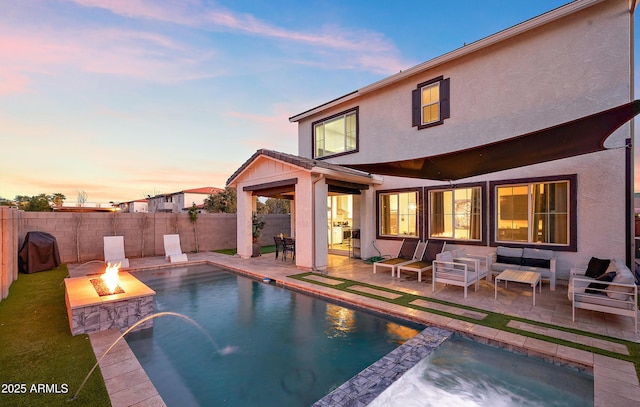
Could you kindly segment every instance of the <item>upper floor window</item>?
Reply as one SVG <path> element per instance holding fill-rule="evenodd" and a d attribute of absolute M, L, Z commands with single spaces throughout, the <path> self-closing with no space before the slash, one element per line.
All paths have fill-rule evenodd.
<path fill-rule="evenodd" d="M 416 90 L 412 91 L 412 126 L 416 126 L 420 129 L 443 123 L 444 119 L 450 118 L 450 105 L 449 101 L 450 85 L 450 78 L 444 79 L 439 77 L 425 82 L 418 85 Z"/>
<path fill-rule="evenodd" d="M 383 236 L 406 237 L 418 237 L 418 191 L 411 191 L 409 192 L 401 192 L 379 193 L 379 235 Z"/>
<path fill-rule="evenodd" d="M 571 176 L 566 179 L 553 179 L 505 185 L 495 184 L 495 223 L 496 231 L 495 242 L 512 242 L 516 243 L 564 246 L 575 245 L 575 237 L 572 237 L 572 227 L 576 221 L 575 212 L 576 176 Z"/>
<path fill-rule="evenodd" d="M 433 189 L 428 191 L 429 209 L 429 237 L 471 241 L 481 241 L 483 235 L 482 231 L 483 217 L 483 188 L 479 186 L 465 188 Z"/>
<path fill-rule="evenodd" d="M 332 156 L 357 151 L 358 145 L 358 108 L 313 123 L 313 134 L 314 158 L 318 158 Z"/>

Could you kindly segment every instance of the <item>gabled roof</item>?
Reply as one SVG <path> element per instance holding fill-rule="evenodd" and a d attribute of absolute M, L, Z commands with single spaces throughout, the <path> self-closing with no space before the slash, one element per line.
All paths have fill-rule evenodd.
<path fill-rule="evenodd" d="M 467 55 L 508 39 L 552 22 L 607 0 L 577 0 L 511 27 L 447 53 L 376 82 L 328 102 L 288 118 L 290 122 L 297 122 L 322 111 L 350 100 L 352 100 L 405 79 Z M 635 0 L 630 6 L 631 11 L 635 8 Z"/>
<path fill-rule="evenodd" d="M 334 164 L 321 160 L 312 159 L 266 149 L 261 149 L 256 151 L 248 160 L 231 175 L 227 181 L 226 185 L 230 184 L 239 176 L 253 163 L 262 156 L 281 161 L 306 170 L 311 171 L 315 169 L 321 169 L 333 171 L 347 175 L 362 177 L 373 178 L 370 174 L 357 170 Z"/>

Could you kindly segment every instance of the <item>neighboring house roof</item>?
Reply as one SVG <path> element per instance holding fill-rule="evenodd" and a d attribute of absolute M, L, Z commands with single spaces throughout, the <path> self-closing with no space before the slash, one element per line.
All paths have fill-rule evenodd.
<path fill-rule="evenodd" d="M 218 188 L 214 187 L 202 187 L 200 188 L 190 189 L 181 191 L 173 194 L 182 193 L 188 193 L 207 194 L 215 194 L 221 192 L 223 192 L 223 189 Z"/>
<path fill-rule="evenodd" d="M 469 44 L 445 54 L 371 84 L 345 95 L 296 115 L 289 118 L 289 122 L 297 122 L 322 111 L 390 85 L 433 68 L 486 48 L 495 44 L 539 27 L 607 0 L 576 0 L 536 17 Z M 635 9 L 636 1 L 629 5 L 631 10 Z"/>
<path fill-rule="evenodd" d="M 200 187 L 202 188 L 197 188 L 184 190 L 176 192 L 160 194 L 148 198 L 152 199 L 160 197 L 165 197 L 175 195 L 188 193 L 203 194 L 216 194 L 224 191 L 223 189 L 214 187 Z"/>
<path fill-rule="evenodd" d="M 231 175 L 227 181 L 227 186 L 231 183 L 240 175 L 256 160 L 260 157 L 264 156 L 290 164 L 304 169 L 309 171 L 321 169 L 338 172 L 347 175 L 369 178 L 373 180 L 373 176 L 365 172 L 330 163 L 325 161 L 312 159 L 266 149 L 261 149 L 256 151 L 246 162 Z"/>

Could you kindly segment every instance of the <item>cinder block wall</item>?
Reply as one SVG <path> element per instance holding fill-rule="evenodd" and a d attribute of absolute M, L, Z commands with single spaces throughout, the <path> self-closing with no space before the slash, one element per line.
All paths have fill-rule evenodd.
<path fill-rule="evenodd" d="M 156 213 L 75 213 L 41 212 L 28 212 L 16 211 L 21 213 L 21 227 L 18 235 L 19 245 L 23 242 L 28 231 L 41 231 L 49 233 L 56 237 L 62 263 L 84 262 L 104 258 L 103 247 L 103 236 L 124 235 L 126 257 L 130 258 L 156 256 L 164 255 L 163 235 L 175 233 L 179 234 L 183 251 L 193 253 L 196 249 L 196 240 L 193 223 L 189 219 L 188 214 Z M 195 224 L 199 251 L 205 251 L 236 248 L 236 214 L 200 213 Z M 280 233 L 290 234 L 290 215 L 263 215 L 266 225 L 259 241 L 264 245 L 273 245 L 273 235 Z M 12 252 L 17 254 L 19 247 Z"/>
<path fill-rule="evenodd" d="M 10 284 L 17 279 L 18 273 L 18 244 L 20 217 L 23 212 L 4 206 L 0 206 L 0 297 L 0 301 L 8 296 Z"/>

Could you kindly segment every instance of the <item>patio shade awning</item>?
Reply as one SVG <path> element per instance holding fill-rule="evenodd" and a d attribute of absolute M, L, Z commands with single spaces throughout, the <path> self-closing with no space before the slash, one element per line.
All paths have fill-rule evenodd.
<path fill-rule="evenodd" d="M 454 180 L 580 155 L 605 150 L 604 142 L 613 132 L 640 112 L 640 99 L 629 103 L 571 121 L 526 134 L 471 148 L 427 157 L 382 163 L 362 164 L 342 164 L 343 166 L 375 174 L 447 181 Z"/>

